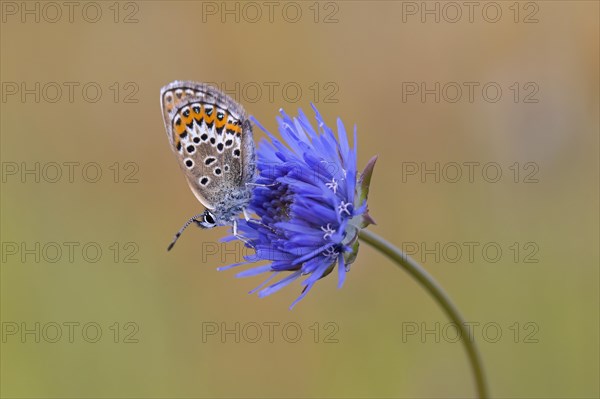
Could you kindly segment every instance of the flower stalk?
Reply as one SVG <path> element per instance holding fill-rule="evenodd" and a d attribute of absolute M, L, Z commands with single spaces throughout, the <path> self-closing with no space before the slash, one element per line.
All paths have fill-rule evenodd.
<path fill-rule="evenodd" d="M 464 319 L 448 295 L 443 289 L 423 267 L 399 249 L 374 233 L 363 228 L 359 233 L 359 239 L 373 247 L 388 257 L 417 280 L 422 287 L 431 295 L 442 308 L 451 321 L 455 323 L 461 334 L 462 340 L 474 375 L 478 397 L 481 398 L 488 398 L 489 394 L 485 375 L 480 355 L 473 339 L 466 328 Z"/>

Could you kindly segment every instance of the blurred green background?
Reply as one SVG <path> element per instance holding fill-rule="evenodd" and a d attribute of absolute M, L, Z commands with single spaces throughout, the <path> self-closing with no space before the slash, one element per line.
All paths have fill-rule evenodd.
<path fill-rule="evenodd" d="M 213 251 L 226 229 L 189 230 L 170 254 L 165 248 L 184 220 L 203 209 L 190 191 L 167 143 L 159 106 L 159 87 L 177 78 L 218 83 L 224 87 L 273 132 L 279 107 L 292 114 L 301 106 L 310 117 L 312 101 L 332 125 L 339 115 L 349 128 L 358 125 L 360 167 L 378 153 L 369 206 L 378 224 L 371 229 L 402 247 L 441 248 L 434 254 L 414 254 L 447 290 L 474 329 L 495 398 L 598 397 L 599 352 L 598 185 L 599 5 L 592 1 L 477 2 L 472 10 L 462 3 L 377 1 L 265 3 L 172 1 L 76 2 L 72 12 L 59 2 L 61 14 L 43 2 L 2 2 L 1 49 L 2 264 L 1 269 L 1 396 L 6 397 L 403 397 L 471 397 L 475 392 L 465 353 L 440 309 L 409 276 L 364 244 L 342 290 L 336 290 L 336 278 L 324 278 L 292 312 L 287 308 L 301 291 L 297 283 L 266 299 L 247 295 L 263 278 L 236 279 L 233 272 L 216 272 L 216 267 L 235 262 L 240 251 Z M 456 184 L 451 162 L 499 165 L 503 177 L 494 184 L 483 178 L 481 165 L 469 183 L 466 166 Z M 433 89 L 438 81 L 440 101 L 432 94 L 409 94 L 408 89 Z M 440 182 L 419 170 L 433 167 L 440 164 Z M 476 85 L 470 102 L 465 81 Z M 501 87 L 502 97 L 493 103 L 494 87 Z M 477 243 L 471 260 L 465 245 Z M 456 85 L 463 88 L 462 96 L 454 103 Z M 454 263 L 456 245 L 464 250 Z M 418 174 L 405 173 L 417 164 Z M 257 324 L 262 335 L 254 343 Z M 493 261 L 496 246 L 503 252 Z"/>

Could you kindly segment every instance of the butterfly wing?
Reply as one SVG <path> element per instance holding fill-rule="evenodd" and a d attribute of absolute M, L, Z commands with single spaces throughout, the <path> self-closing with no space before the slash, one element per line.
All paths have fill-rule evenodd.
<path fill-rule="evenodd" d="M 224 198 L 223 194 L 232 188 L 244 186 L 254 175 L 254 147 L 251 127 L 243 107 L 219 90 L 206 84 L 183 81 L 175 81 L 161 89 L 161 104 L 166 131 L 173 150 L 178 158 L 179 163 L 194 194 L 205 207 L 213 210 Z"/>

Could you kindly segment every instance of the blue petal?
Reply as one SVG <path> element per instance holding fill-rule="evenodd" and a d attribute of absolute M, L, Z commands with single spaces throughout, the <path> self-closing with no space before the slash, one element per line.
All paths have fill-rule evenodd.
<path fill-rule="evenodd" d="M 300 296 L 295 300 L 293 302 L 290 306 L 289 309 L 292 310 L 298 302 L 302 300 L 308 293 L 312 288 L 314 284 L 314 283 L 305 287 L 302 292 Z"/>
<path fill-rule="evenodd" d="M 328 270 L 330 266 L 331 268 L 331 262 L 325 262 L 319 266 L 310 276 L 310 277 L 303 281 L 302 285 L 308 286 L 313 284 L 321 278 L 327 269 Z"/>
<path fill-rule="evenodd" d="M 249 294 L 253 294 L 259 290 L 263 287 L 275 277 L 278 273 L 277 272 L 273 272 L 268 278 L 255 288 L 253 290 L 249 291 Z"/>
<path fill-rule="evenodd" d="M 225 266 L 219 267 L 218 266 L 217 271 L 222 271 L 229 270 L 229 269 L 241 266 L 248 264 L 248 262 L 239 262 L 241 263 L 237 263 Z"/>
<path fill-rule="evenodd" d="M 278 282 L 264 289 L 259 292 L 259 297 L 264 297 L 272 294 L 278 291 L 284 287 L 288 285 L 296 279 L 301 275 L 301 271 L 297 271 L 284 278 Z"/>
<path fill-rule="evenodd" d="M 296 259 L 292 262 L 292 265 L 296 265 L 305 261 L 321 253 L 326 250 L 334 244 L 332 243 L 328 243 L 314 250 L 307 254 Z"/>
<path fill-rule="evenodd" d="M 265 265 L 267 266 L 263 266 L 257 267 L 240 272 L 236 274 L 236 277 L 248 277 L 257 275 L 271 270 L 271 265 Z"/>

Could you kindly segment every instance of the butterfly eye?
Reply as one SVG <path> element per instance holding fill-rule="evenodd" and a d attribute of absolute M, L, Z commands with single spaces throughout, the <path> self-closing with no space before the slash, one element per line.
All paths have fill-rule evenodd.
<path fill-rule="evenodd" d="M 213 217 L 210 213 L 206 213 L 204 216 L 204 221 L 209 224 L 215 224 L 215 221 Z"/>

